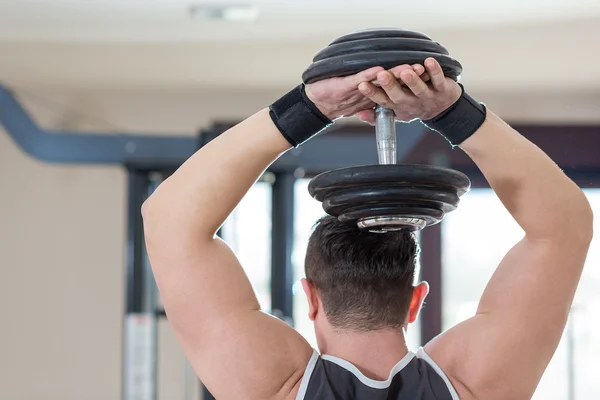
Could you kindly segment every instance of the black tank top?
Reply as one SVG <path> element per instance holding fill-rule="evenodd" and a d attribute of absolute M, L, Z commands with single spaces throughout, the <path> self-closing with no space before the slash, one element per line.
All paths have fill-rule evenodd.
<path fill-rule="evenodd" d="M 367 378 L 352 364 L 340 358 L 325 355 L 321 356 L 315 351 L 305 371 L 296 400 L 459 400 L 457 393 L 445 374 L 437 364 L 427 355 L 423 349 L 419 349 L 416 354 L 410 352 L 395 365 L 386 381 L 378 381 Z"/>

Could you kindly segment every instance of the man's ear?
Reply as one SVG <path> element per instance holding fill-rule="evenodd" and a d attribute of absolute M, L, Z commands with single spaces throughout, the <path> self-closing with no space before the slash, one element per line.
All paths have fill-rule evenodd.
<path fill-rule="evenodd" d="M 426 282 L 422 282 L 413 288 L 413 295 L 410 304 L 408 315 L 408 323 L 414 323 L 416 320 L 423 305 L 425 299 L 429 292 L 429 284 Z"/>
<path fill-rule="evenodd" d="M 303 289 L 306 295 L 308 301 L 309 307 L 309 312 L 308 316 L 311 321 L 314 321 L 316 318 L 318 310 L 319 299 L 318 297 L 316 288 L 313 283 L 308 280 L 304 278 L 301 281 Z"/>

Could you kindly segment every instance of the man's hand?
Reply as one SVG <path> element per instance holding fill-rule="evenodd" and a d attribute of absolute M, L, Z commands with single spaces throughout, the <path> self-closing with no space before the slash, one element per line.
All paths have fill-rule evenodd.
<path fill-rule="evenodd" d="M 421 69 L 407 68 L 403 66 L 394 68 L 388 71 L 378 71 L 376 79 L 380 87 L 366 81 L 359 84 L 359 92 L 372 102 L 394 110 L 397 119 L 401 121 L 408 121 L 416 119 L 426 120 L 434 118 L 454 104 L 459 98 L 462 91 L 459 85 L 451 79 L 444 76 L 441 66 L 435 59 L 430 58 L 425 61 L 425 67 L 418 65 Z M 357 113 L 357 117 L 363 121 L 371 124 L 375 123 L 375 114 L 371 108 Z M 421 71 L 426 70 L 426 75 Z"/>
<path fill-rule="evenodd" d="M 381 67 L 374 67 L 357 74 L 340 78 L 332 78 L 317 82 L 306 86 L 306 92 L 308 97 L 319 109 L 322 113 L 332 120 L 346 116 L 351 116 L 361 112 L 367 112 L 372 111 L 375 105 L 374 100 L 367 97 L 359 90 L 359 85 L 366 83 L 374 87 L 374 85 L 367 82 L 374 82 L 376 85 L 380 76 L 391 75 Z M 409 71 L 420 81 L 419 77 L 425 73 L 425 68 L 420 65 L 400 65 L 391 70 L 399 76 L 405 71 Z"/>

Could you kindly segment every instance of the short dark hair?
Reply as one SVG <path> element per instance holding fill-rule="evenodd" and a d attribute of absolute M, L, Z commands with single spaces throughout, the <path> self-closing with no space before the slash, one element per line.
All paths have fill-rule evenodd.
<path fill-rule="evenodd" d="M 384 233 L 373 233 L 359 229 L 356 225 L 341 224 L 335 217 L 325 216 L 317 222 L 309 239 L 305 262 L 305 270 L 307 279 L 314 284 L 322 299 L 326 316 L 331 324 L 337 329 L 346 329 L 365 332 L 388 328 L 400 328 L 404 324 L 413 292 L 414 277 L 419 249 L 414 234 L 407 231 L 400 231 Z"/>

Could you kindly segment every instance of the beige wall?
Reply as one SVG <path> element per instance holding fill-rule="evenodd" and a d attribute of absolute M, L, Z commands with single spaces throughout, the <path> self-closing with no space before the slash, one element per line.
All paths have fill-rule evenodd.
<path fill-rule="evenodd" d="M 0 399 L 15 400 L 119 399 L 121 390 L 121 359 L 125 253 L 127 176 L 121 167 L 49 165 L 38 162 L 25 155 L 0 129 L 0 312 Z M 283 91 L 244 92 L 188 91 L 70 91 L 22 87 L 19 95 L 37 119 L 47 127 L 81 129 L 121 129 L 130 131 L 191 133 L 215 120 L 235 120 L 263 107 Z M 536 94 L 477 94 L 492 108 L 511 120 L 529 121 L 598 123 L 600 119 L 600 95 L 596 93 L 550 93 Z M 160 324 L 160 399 L 181 399 L 183 394 L 183 357 L 167 324 Z"/>
<path fill-rule="evenodd" d="M 0 314 L 2 318 L 0 334 L 0 399 L 117 399 L 120 392 L 120 376 L 121 318 L 123 306 L 125 214 L 125 176 L 121 168 L 50 166 L 32 160 L 15 147 L 4 132 L 0 131 L 0 283 Z"/>

